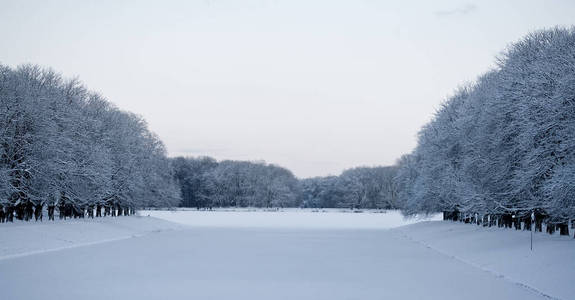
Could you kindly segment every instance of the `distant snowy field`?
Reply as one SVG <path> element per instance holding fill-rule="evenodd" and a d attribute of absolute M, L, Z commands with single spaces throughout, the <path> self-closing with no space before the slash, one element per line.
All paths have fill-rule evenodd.
<path fill-rule="evenodd" d="M 386 229 L 416 223 L 422 220 L 441 220 L 441 215 L 425 217 L 404 218 L 399 211 L 389 210 L 362 210 L 326 209 L 305 209 L 289 208 L 276 210 L 249 208 L 241 208 L 239 209 L 218 209 L 211 211 L 184 210 L 162 211 L 141 211 L 140 215 L 147 215 L 195 227 L 244 228 L 281 228 L 304 229 Z"/>
<path fill-rule="evenodd" d="M 573 238 L 535 234 L 535 251 L 529 251 L 529 232 L 482 227 L 451 222 L 404 220 L 398 212 L 356 212 L 332 210 L 321 211 L 301 210 L 267 211 L 247 209 L 243 210 L 197 211 L 142 211 L 139 217 L 106 218 L 93 220 L 0 224 L 0 299 L 291 299 L 572 299 L 575 294 L 575 242 Z"/>

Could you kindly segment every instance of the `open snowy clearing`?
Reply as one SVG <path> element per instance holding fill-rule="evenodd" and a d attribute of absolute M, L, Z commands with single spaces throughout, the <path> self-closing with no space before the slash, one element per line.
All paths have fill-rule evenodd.
<path fill-rule="evenodd" d="M 427 222 L 386 230 L 399 224 L 390 221 L 385 224 L 366 220 L 374 216 L 378 218 L 394 218 L 394 213 L 371 214 L 292 212 L 190 212 L 154 212 L 150 214 L 188 224 L 180 225 L 153 217 L 128 217 L 36 224 L 10 224 L 0 227 L 0 287 L 3 299 L 411 299 L 537 299 L 554 298 L 569 299 L 575 290 L 568 280 L 575 275 L 575 243 L 569 238 L 536 234 L 534 253 L 530 253 L 526 233 L 510 230 L 481 228 L 471 225 L 447 222 Z M 242 219 L 252 226 L 236 227 Z M 339 224 L 330 230 L 326 224 Z M 311 217 L 315 214 L 317 222 L 314 226 Z"/>
<path fill-rule="evenodd" d="M 243 209 L 220 209 L 212 211 L 183 210 L 167 211 L 145 211 L 140 214 L 147 215 L 196 227 L 245 228 L 282 228 L 305 229 L 386 229 L 420 222 L 422 218 L 413 218 L 405 219 L 399 211 L 363 210 L 357 211 L 338 209 L 302 209 L 286 208 L 277 211 L 251 208 Z M 441 220 L 440 214 L 426 219 L 435 220 Z"/>

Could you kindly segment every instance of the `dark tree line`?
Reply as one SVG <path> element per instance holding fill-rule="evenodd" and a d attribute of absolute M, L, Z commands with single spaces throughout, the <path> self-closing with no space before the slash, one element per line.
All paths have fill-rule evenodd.
<path fill-rule="evenodd" d="M 190 158 L 174 158 L 172 163 L 174 167 L 176 179 L 180 185 L 182 199 L 181 206 L 186 207 L 204 208 L 221 207 L 286 207 L 343 208 L 397 208 L 398 206 L 393 180 L 397 167 L 358 168 L 346 170 L 339 176 L 321 177 L 299 180 L 288 170 L 281 167 L 260 162 L 236 161 L 226 161 L 218 162 L 210 157 Z"/>
<path fill-rule="evenodd" d="M 433 118 L 420 132 L 416 149 L 398 161 L 399 169 L 396 179 L 399 200 L 406 214 L 444 212 L 444 218 L 492 226 L 496 224 L 500 226 L 529 229 L 533 219 L 536 230 L 542 231 L 544 223 L 548 233 L 559 230 L 561 234 L 569 234 L 569 226 L 575 218 L 575 29 L 556 28 L 530 34 L 510 47 L 499 57 L 497 68 L 480 77 L 476 82 L 461 88 L 441 106 Z"/>
<path fill-rule="evenodd" d="M 399 204 L 397 201 L 397 191 L 394 180 L 398 167 L 390 166 L 388 167 L 361 167 L 345 170 L 340 176 L 318 177 L 301 180 L 301 198 L 303 207 L 326 208 L 346 208 L 393 209 L 398 208 Z"/>
<path fill-rule="evenodd" d="M 193 158 L 184 158 L 180 157 L 173 160 L 176 178 L 180 186 L 182 198 L 181 206 L 186 207 L 206 208 L 219 207 L 298 207 L 298 198 L 299 188 L 298 181 L 290 171 L 281 167 L 261 162 L 233 161 L 229 160 L 218 162 L 209 157 Z"/>
<path fill-rule="evenodd" d="M 61 218 L 127 215 L 132 214 L 136 208 L 148 206 L 170 206 L 179 204 L 180 197 L 163 144 L 155 135 L 148 130 L 145 121 L 139 116 L 119 110 L 101 96 L 88 90 L 76 79 L 64 80 L 57 72 L 32 65 L 24 65 L 14 69 L 0 65 L 0 221 L 42 219 L 45 212 L 49 219 Z"/>

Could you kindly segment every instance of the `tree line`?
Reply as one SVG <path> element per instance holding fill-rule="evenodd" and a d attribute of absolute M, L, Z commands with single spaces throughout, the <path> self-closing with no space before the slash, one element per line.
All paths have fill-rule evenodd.
<path fill-rule="evenodd" d="M 568 234 L 570 224 L 575 218 L 575 29 L 555 28 L 533 33 L 513 44 L 498 58 L 496 68 L 480 77 L 477 81 L 462 87 L 441 106 L 431 121 L 422 128 L 418 135 L 418 143 L 413 152 L 402 157 L 397 164 L 399 168 L 396 180 L 399 199 L 405 214 L 444 212 L 444 219 L 458 220 L 491 226 L 496 224 L 500 226 L 529 229 L 534 221 L 536 230 L 542 231 L 544 223 L 549 234 L 557 230 L 562 234 Z"/>
<path fill-rule="evenodd" d="M 388 166 L 384 167 L 359 167 L 346 170 L 339 176 L 318 177 L 305 179 L 301 181 L 301 207 L 326 208 L 331 207 L 357 209 L 361 208 L 376 209 L 394 209 L 399 208 L 399 204 L 397 197 L 397 191 L 394 179 L 397 172 L 397 167 L 393 166 Z"/>
<path fill-rule="evenodd" d="M 180 157 L 172 159 L 176 178 L 181 190 L 182 201 L 180 206 L 200 209 L 218 207 L 301 207 L 324 208 L 398 208 L 396 193 L 393 183 L 396 167 L 363 167 L 346 170 L 339 176 L 319 177 L 299 180 L 289 170 L 275 165 L 262 162 L 236 161 L 227 160 L 219 162 L 209 157 Z"/>
<path fill-rule="evenodd" d="M 137 115 L 119 110 L 99 94 L 90 91 L 76 79 L 66 80 L 59 74 L 51 70 L 32 65 L 23 65 L 16 68 L 0 65 L 0 221 L 42 219 L 44 210 L 50 219 L 54 219 L 57 211 L 60 218 L 111 215 L 128 215 L 134 213 L 135 208 L 147 206 L 173 206 L 179 204 L 180 196 L 164 146 L 157 136 L 150 132 L 145 121 Z"/>
<path fill-rule="evenodd" d="M 186 207 L 206 208 L 219 207 L 297 207 L 298 181 L 290 171 L 281 167 L 261 162 L 237 161 L 226 160 L 219 162 L 210 157 L 190 158 L 179 157 L 173 160 L 176 179 L 180 186 L 182 198 L 181 206 Z"/>

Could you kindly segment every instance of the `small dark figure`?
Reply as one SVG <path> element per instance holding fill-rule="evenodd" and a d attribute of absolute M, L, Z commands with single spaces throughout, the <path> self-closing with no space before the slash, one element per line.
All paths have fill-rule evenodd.
<path fill-rule="evenodd" d="M 54 221 L 55 209 L 55 205 L 53 204 L 49 204 L 48 207 L 48 214 L 49 220 L 50 220 Z"/>
<path fill-rule="evenodd" d="M 497 217 L 494 215 L 490 215 L 489 218 L 489 227 L 495 226 L 497 222 Z"/>
<path fill-rule="evenodd" d="M 501 219 L 503 227 L 508 228 L 512 228 L 513 223 L 513 219 L 511 214 L 504 214 L 503 216 L 502 214 L 502 219 Z"/>
<path fill-rule="evenodd" d="M 39 204 L 36 204 L 34 212 L 35 221 L 39 221 L 38 220 L 42 221 L 43 215 L 43 205 L 41 203 L 37 203 Z"/>
<path fill-rule="evenodd" d="M 87 211 L 88 217 L 93 218 L 94 218 L 94 207 L 93 205 L 89 205 Z"/>
<path fill-rule="evenodd" d="M 530 215 L 527 215 L 522 218 L 523 225 L 524 223 L 523 230 L 529 231 L 527 230 L 531 230 L 532 226 L 531 217 Z"/>
<path fill-rule="evenodd" d="M 540 214 L 536 213 L 535 216 L 535 231 L 540 232 L 542 232 L 544 216 Z"/>
<path fill-rule="evenodd" d="M 34 207 L 32 203 L 30 202 L 28 202 L 25 207 L 25 220 L 28 221 L 32 219 L 34 215 Z"/>
<path fill-rule="evenodd" d="M 6 217 L 5 215 L 6 221 L 7 222 L 13 222 L 14 214 L 14 208 L 11 206 L 7 206 L 5 210 Z"/>
<path fill-rule="evenodd" d="M 556 225 L 560 233 L 560 235 L 569 235 L 569 226 L 568 222 L 564 222 Z"/>
<path fill-rule="evenodd" d="M 13 209 L 16 219 L 20 220 L 24 220 L 24 217 L 25 211 L 22 204 L 20 203 L 21 204 L 17 204 Z"/>
<path fill-rule="evenodd" d="M 65 215 L 65 209 L 64 205 L 60 204 L 58 207 L 59 211 L 59 219 L 64 219 Z"/>
<path fill-rule="evenodd" d="M 521 230 L 521 223 L 520 218 L 518 218 L 515 214 L 513 217 L 513 227 L 517 230 Z"/>
<path fill-rule="evenodd" d="M 84 210 L 75 206 L 71 206 L 71 212 L 74 218 L 74 219 L 79 218 L 83 218 L 84 216 Z"/>
<path fill-rule="evenodd" d="M 556 228 L 555 224 L 550 223 L 552 222 L 547 222 L 547 226 L 546 230 L 548 234 L 554 234 L 556 229 Z"/>

